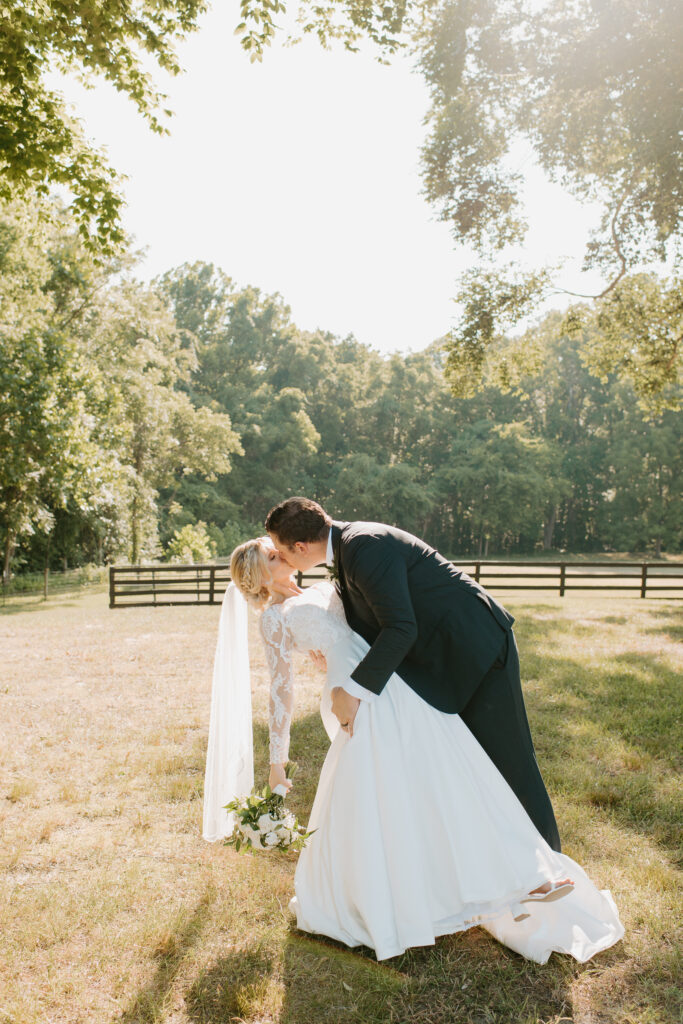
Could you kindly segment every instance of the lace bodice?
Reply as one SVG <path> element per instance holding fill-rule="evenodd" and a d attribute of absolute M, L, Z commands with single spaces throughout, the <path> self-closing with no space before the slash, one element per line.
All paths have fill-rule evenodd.
<path fill-rule="evenodd" d="M 292 651 L 296 649 L 303 652 L 318 650 L 325 654 L 341 639 L 347 636 L 350 631 L 345 619 L 342 602 L 332 584 L 325 582 L 310 587 L 302 593 L 279 604 L 269 606 L 261 615 L 260 628 L 265 647 L 271 682 L 269 709 L 270 763 L 286 764 L 289 748 L 289 735 L 294 699 Z"/>

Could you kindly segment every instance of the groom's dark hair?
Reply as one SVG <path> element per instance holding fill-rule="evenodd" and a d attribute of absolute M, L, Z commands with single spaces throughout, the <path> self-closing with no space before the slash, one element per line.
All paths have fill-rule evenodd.
<path fill-rule="evenodd" d="M 315 543 L 325 539 L 332 521 L 330 517 L 316 501 L 302 497 L 291 497 L 271 509 L 266 518 L 265 526 L 266 532 L 275 534 L 280 542 L 291 549 L 296 542 Z"/>

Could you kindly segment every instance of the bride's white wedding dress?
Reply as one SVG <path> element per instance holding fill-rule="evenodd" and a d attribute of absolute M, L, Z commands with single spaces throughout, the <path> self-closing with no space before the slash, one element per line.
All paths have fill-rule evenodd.
<path fill-rule="evenodd" d="M 611 893 L 598 890 L 573 860 L 550 849 L 534 827 L 519 801 L 458 715 L 445 714 L 429 706 L 395 674 L 374 702 L 361 702 L 350 738 L 331 712 L 331 688 L 343 684 L 369 647 L 347 624 L 340 599 L 331 584 L 321 584 L 264 611 L 260 621 L 271 673 L 271 763 L 286 762 L 294 691 L 291 651 L 317 649 L 325 652 L 328 669 L 320 710 L 331 744 L 323 766 L 309 824 L 315 832 L 296 865 L 294 909 L 299 929 L 333 938 L 350 946 L 369 945 L 380 960 L 399 954 L 411 947 L 432 944 L 437 936 L 482 924 L 501 942 L 530 959 L 544 964 L 552 951 L 564 952 L 583 962 L 618 941 L 624 933 Z M 528 893 L 543 882 L 572 878 L 574 891 L 555 902 L 519 903 Z"/>

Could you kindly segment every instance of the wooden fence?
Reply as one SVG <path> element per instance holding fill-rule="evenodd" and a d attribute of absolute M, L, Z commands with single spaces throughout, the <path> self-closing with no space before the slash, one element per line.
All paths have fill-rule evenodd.
<path fill-rule="evenodd" d="M 613 591 L 640 597 L 653 596 L 679 597 L 683 587 L 683 563 L 619 562 L 595 561 L 591 562 L 473 561 L 458 560 L 457 565 L 494 594 L 504 591 L 554 591 L 561 597 L 576 591 Z M 110 567 L 109 583 L 110 607 L 159 606 L 186 604 L 220 604 L 230 577 L 228 565 L 197 564 L 193 565 L 122 566 Z M 297 577 L 300 586 L 326 577 L 325 569 L 319 568 Z"/>
<path fill-rule="evenodd" d="M 162 606 L 185 604 L 213 604 L 220 603 L 230 578 L 229 567 L 210 564 L 188 565 L 126 566 L 111 566 L 109 572 L 109 608 L 153 605 Z"/>

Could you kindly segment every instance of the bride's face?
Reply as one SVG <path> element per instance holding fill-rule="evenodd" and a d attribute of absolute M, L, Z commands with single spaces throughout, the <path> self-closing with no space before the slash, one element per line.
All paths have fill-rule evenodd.
<path fill-rule="evenodd" d="M 307 543 L 297 542 L 290 548 L 283 544 L 279 539 L 276 534 L 272 533 L 269 536 L 272 543 L 279 552 L 281 557 L 290 566 L 290 571 L 295 570 L 306 572 L 314 566 L 321 562 L 320 553 L 313 545 Z"/>
<path fill-rule="evenodd" d="M 267 562 L 267 570 L 269 574 L 267 581 L 267 585 L 286 583 L 289 579 L 293 572 L 292 565 L 285 561 L 269 539 L 262 539 L 260 544 Z"/>

